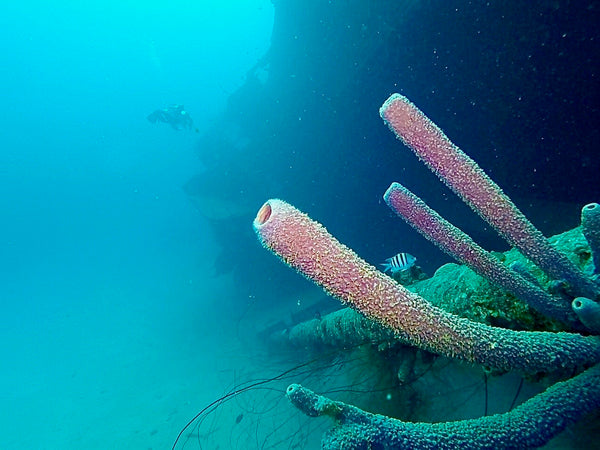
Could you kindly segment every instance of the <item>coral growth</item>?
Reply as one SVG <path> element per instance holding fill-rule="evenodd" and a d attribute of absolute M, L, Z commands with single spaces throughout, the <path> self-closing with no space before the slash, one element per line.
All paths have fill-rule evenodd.
<path fill-rule="evenodd" d="M 297 385 L 289 387 L 288 396 L 296 406 L 311 416 L 325 414 L 336 418 L 338 425 L 323 441 L 324 448 L 461 448 L 491 448 L 532 447 L 541 445 L 584 414 L 600 408 L 600 391 L 597 387 L 600 357 L 600 338 L 591 319 L 597 310 L 598 285 L 552 245 L 525 217 L 495 183 L 434 124 L 405 97 L 395 94 L 382 105 L 380 114 L 399 138 L 419 156 L 439 177 L 508 241 L 547 273 L 562 290 L 546 292 L 522 265 L 511 270 L 430 209 L 418 198 L 397 184 L 392 185 L 385 198 L 395 211 L 431 240 L 493 283 L 519 297 L 544 314 L 562 321 L 573 331 L 587 330 L 588 336 L 572 332 L 516 331 L 475 322 L 436 307 L 419 295 L 410 291 L 376 269 L 330 235 L 323 226 L 289 204 L 277 199 L 267 201 L 256 216 L 254 227 L 263 245 L 292 267 L 322 287 L 330 294 L 394 333 L 402 341 L 431 352 L 505 371 L 514 370 L 530 374 L 551 373 L 570 376 L 588 367 L 596 366 L 567 381 L 559 383 L 509 413 L 463 423 L 409 424 L 386 417 L 369 414 L 350 406 L 321 397 Z M 575 295 L 584 296 L 573 302 L 575 314 L 568 308 Z"/>
<path fill-rule="evenodd" d="M 363 411 L 355 407 L 320 396 L 296 383 L 287 389 L 287 396 L 296 407 L 311 417 L 326 415 L 336 419 L 337 425 L 325 435 L 323 449 L 362 449 L 367 448 L 390 449 L 495 449 L 534 448 L 545 444 L 552 437 L 588 413 L 600 408 L 600 366 L 596 365 L 579 375 L 566 381 L 558 383 L 509 412 L 475 419 L 432 424 L 426 423 L 410 423 Z"/>

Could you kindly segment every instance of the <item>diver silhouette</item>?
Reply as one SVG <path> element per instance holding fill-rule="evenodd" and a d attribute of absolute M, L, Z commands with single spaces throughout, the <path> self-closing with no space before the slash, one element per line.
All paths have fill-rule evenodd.
<path fill-rule="evenodd" d="M 170 124 L 173 129 L 180 130 L 185 129 L 183 128 L 191 129 L 193 125 L 193 121 L 188 112 L 184 110 L 184 105 L 175 104 L 165 108 L 159 109 L 147 116 L 148 120 L 153 123 L 162 122 Z"/>

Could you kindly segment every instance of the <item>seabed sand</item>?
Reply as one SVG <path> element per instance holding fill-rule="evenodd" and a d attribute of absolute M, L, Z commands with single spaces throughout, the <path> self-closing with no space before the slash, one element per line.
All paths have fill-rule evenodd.
<path fill-rule="evenodd" d="M 25 316 L 22 308 L 14 308 L 17 313 L 2 320 L 2 381 L 0 419 L 3 430 L 0 440 L 0 448 L 38 449 L 75 448 L 99 449 L 120 448 L 160 449 L 170 448 L 180 429 L 203 407 L 220 396 L 233 383 L 235 370 L 243 364 L 248 373 L 250 359 L 242 353 L 235 331 L 237 316 L 223 311 L 217 316 L 219 303 L 234 292 L 230 277 L 178 280 L 173 274 L 162 274 L 160 278 L 147 277 L 142 280 L 116 280 L 103 286 L 79 283 L 80 288 L 72 286 L 30 299 L 31 307 Z M 10 300 L 26 302 L 26 298 Z"/>

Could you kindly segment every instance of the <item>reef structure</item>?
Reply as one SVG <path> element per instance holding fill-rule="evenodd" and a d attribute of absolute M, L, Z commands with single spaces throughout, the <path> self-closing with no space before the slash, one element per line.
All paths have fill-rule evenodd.
<path fill-rule="evenodd" d="M 578 326 L 578 320 L 570 306 L 562 299 L 551 295 L 545 291 L 537 284 L 528 280 L 522 275 L 501 263 L 501 261 L 475 243 L 467 234 L 450 223 L 430 208 L 419 198 L 399 183 L 393 183 L 384 194 L 384 199 L 391 209 L 395 212 L 429 240 L 455 259 L 464 264 L 502 288 L 527 302 L 531 306 L 548 317 L 556 319 L 574 326 Z"/>
<path fill-rule="evenodd" d="M 494 284 L 471 268 L 463 264 L 448 263 L 441 266 L 430 278 L 417 267 L 414 272 L 395 279 L 408 289 L 441 309 L 472 321 L 519 330 L 568 331 L 569 326 L 549 319 L 534 310 L 524 302 L 518 300 L 518 296 Z M 344 307 L 328 314 L 306 317 L 304 321 L 294 321 L 278 324 L 261 335 L 262 342 L 274 351 L 309 351 L 317 354 L 335 349 L 342 350 L 366 344 L 380 352 L 397 344 L 405 344 L 389 329 L 366 317 L 352 307 Z M 580 227 L 549 238 L 552 244 L 588 271 L 592 264 L 589 248 Z M 516 268 L 529 277 L 531 282 L 539 286 L 545 293 L 551 282 L 541 271 L 535 269 L 532 264 L 515 249 L 501 253 L 494 253 L 493 256 L 502 267 Z M 589 302 L 582 302 L 580 307 L 587 307 Z"/>
<path fill-rule="evenodd" d="M 595 336 L 584 336 L 574 333 L 522 332 L 489 326 L 464 319 L 433 306 L 423 298 L 405 288 L 394 280 L 360 258 L 357 254 L 334 238 L 322 225 L 282 200 L 273 199 L 264 204 L 255 220 L 254 225 L 264 245 L 282 258 L 285 262 L 322 287 L 330 294 L 355 308 L 368 317 L 393 330 L 401 340 L 431 352 L 476 363 L 500 370 L 519 370 L 530 373 L 576 370 L 600 362 L 600 338 Z"/>
<path fill-rule="evenodd" d="M 600 340 L 593 317 L 597 310 L 598 286 L 552 246 L 479 166 L 452 143 L 435 124 L 402 95 L 394 94 L 382 106 L 380 114 L 400 139 L 453 190 L 509 242 L 565 288 L 560 296 L 546 292 L 516 271 L 506 268 L 494 260 L 494 256 L 475 246 L 468 236 L 451 226 L 415 196 L 399 185 L 393 184 L 385 195 L 386 202 L 410 224 L 453 256 L 499 286 L 510 291 L 539 311 L 568 325 L 572 331 L 587 330 L 588 335 L 571 332 L 516 331 L 473 322 L 434 306 L 416 293 L 411 292 L 363 260 L 354 252 L 331 236 L 323 226 L 284 201 L 276 199 L 268 200 L 260 209 L 253 224 L 261 243 L 286 263 L 365 316 L 390 330 L 402 341 L 431 352 L 505 371 L 514 370 L 529 374 L 546 373 L 570 375 L 600 363 Z M 585 413 L 600 407 L 600 390 L 583 387 L 597 382 L 598 367 L 546 391 L 551 393 L 551 403 L 566 406 L 554 415 L 535 405 L 545 402 L 536 397 L 530 401 L 529 417 L 523 422 L 530 431 L 512 434 L 507 428 L 515 416 L 502 420 L 481 419 L 485 425 L 474 428 L 467 441 L 475 443 L 469 448 L 529 448 L 541 445 Z M 353 428 L 352 441 L 339 442 L 339 434 L 331 433 L 324 438 L 323 448 L 364 448 L 364 444 L 380 446 L 388 439 L 395 419 L 378 416 L 368 427 Z M 335 405 L 325 410 L 343 425 L 352 423 L 359 413 L 342 414 L 337 410 L 343 407 L 293 385 L 288 394 L 296 406 L 310 404 L 309 398 L 318 398 L 316 405 Z M 431 448 L 468 448 L 462 428 L 445 423 L 442 427 L 443 445 Z M 421 426 L 424 442 L 438 442 L 432 427 Z M 540 424 L 545 431 L 532 441 L 531 424 Z M 392 448 L 414 448 L 415 442 L 400 440 Z M 575 295 L 579 298 L 570 310 L 569 306 Z M 315 407 L 301 408 L 305 412 L 315 411 Z M 481 440 L 483 435 L 492 436 L 490 441 Z M 521 414 L 522 410 L 516 409 L 511 414 Z"/>
<path fill-rule="evenodd" d="M 469 206 L 496 230 L 510 244 L 518 249 L 552 277 L 565 280 L 576 294 L 596 299 L 600 291 L 597 285 L 574 266 L 565 256 L 554 249 L 543 235 L 525 216 L 493 181 L 484 172 L 478 164 L 451 142 L 441 130 L 411 102 L 405 97 L 399 94 L 392 94 L 380 109 L 380 115 L 399 139 L 417 155 L 435 174 Z"/>
<path fill-rule="evenodd" d="M 327 415 L 335 419 L 338 424 L 326 434 L 323 444 L 324 450 L 377 448 L 384 450 L 402 449 L 495 449 L 534 448 L 545 444 L 549 439 L 586 414 L 600 408 L 600 366 L 596 365 L 576 377 L 555 384 L 542 393 L 525 402 L 507 413 L 467 420 L 431 424 L 407 422 L 363 411 L 355 407 L 323 397 L 297 384 L 288 387 L 286 394 L 290 400 L 299 410 L 312 417 Z"/>

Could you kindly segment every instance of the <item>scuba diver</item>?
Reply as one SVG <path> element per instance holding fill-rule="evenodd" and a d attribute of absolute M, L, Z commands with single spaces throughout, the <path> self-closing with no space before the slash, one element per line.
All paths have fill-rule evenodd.
<path fill-rule="evenodd" d="M 184 105 L 175 104 L 155 111 L 146 117 L 152 123 L 162 122 L 170 124 L 174 129 L 179 130 L 186 128 L 191 129 L 193 125 L 192 117 L 184 110 Z"/>

